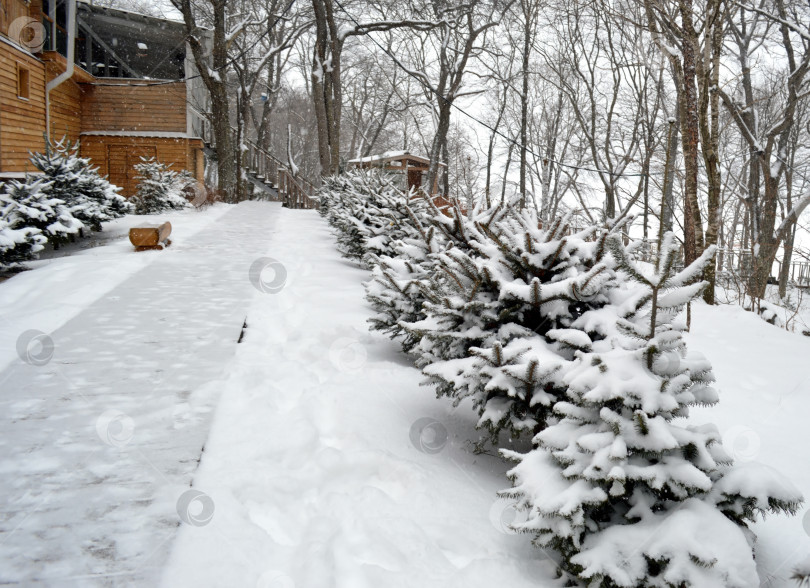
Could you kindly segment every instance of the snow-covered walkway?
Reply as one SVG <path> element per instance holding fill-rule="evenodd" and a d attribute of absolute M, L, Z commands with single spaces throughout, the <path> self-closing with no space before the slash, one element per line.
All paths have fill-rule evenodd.
<path fill-rule="evenodd" d="M 259 295 L 250 311 L 245 339 L 227 374 L 218 385 L 223 393 L 193 487 L 206 495 L 195 507 L 199 513 L 213 507 L 213 517 L 206 524 L 182 526 L 163 580 L 164 587 L 237 586 L 285 588 L 512 587 L 556 586 L 553 567 L 525 536 L 511 535 L 505 525 L 515 516 L 509 502 L 496 499 L 496 491 L 508 486 L 504 473 L 508 466 L 494 456 L 471 454 L 467 440 L 476 438 L 474 414 L 467 405 L 454 410 L 447 401 L 437 401 L 432 390 L 419 386 L 421 376 L 386 337 L 368 332 L 366 320 L 370 316 L 361 285 L 367 274 L 339 257 L 326 224 L 313 212 L 282 210 L 269 254 L 284 264 L 289 279 L 281 291 Z"/>
<path fill-rule="evenodd" d="M 60 585 L 154 585 L 178 528 L 177 505 L 193 478 L 221 388 L 214 383 L 234 353 L 249 303 L 257 292 L 249 278 L 251 263 L 266 252 L 280 211 L 280 204 L 242 203 L 185 240 L 182 226 L 173 246 L 162 252 L 135 253 L 121 241 L 122 255 L 99 259 L 132 274 L 50 334 L 54 356 L 34 342 L 28 349 L 28 362 L 13 360 L 0 375 L 0 545 L 0 583 Z M 87 272 L 70 273 L 71 282 L 64 284 L 64 303 L 81 304 L 71 292 L 99 296 L 84 280 L 99 278 L 78 256 Z M 21 282 L 41 275 L 43 284 L 69 264 L 54 264 L 17 277 Z M 2 308 L 11 326 L 25 301 Z M 40 313 L 58 312 L 51 308 L 39 308 Z M 50 299 L 59 301 L 59 292 L 53 292 Z M 216 217 L 220 211 L 199 213 Z M 13 290 L 11 282 L 1 287 Z"/>

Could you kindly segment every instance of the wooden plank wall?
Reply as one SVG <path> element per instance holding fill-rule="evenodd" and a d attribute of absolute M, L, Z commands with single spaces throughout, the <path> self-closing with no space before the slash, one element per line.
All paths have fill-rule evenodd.
<path fill-rule="evenodd" d="M 156 131 L 186 133 L 186 121 L 185 82 L 178 82 L 169 84 L 150 86 L 129 85 L 125 86 L 89 86 L 82 103 L 82 131 Z"/>
<path fill-rule="evenodd" d="M 0 43 L 0 172 L 16 172 L 35 171 L 29 160 L 29 151 L 44 149 L 45 115 L 45 67 L 42 62 L 4 43 Z M 17 79 L 18 64 L 29 68 L 29 99 L 18 98 Z"/>
<path fill-rule="evenodd" d="M 120 161 L 113 161 L 113 168 L 111 171 L 109 158 L 111 152 L 114 158 L 123 151 L 134 153 L 151 153 L 153 148 L 156 157 L 161 163 L 171 164 L 171 169 L 178 172 L 184 170 L 195 171 L 195 160 L 198 151 L 202 146 L 200 142 L 183 138 L 172 139 L 166 138 L 103 136 L 86 135 L 81 137 L 81 156 L 90 157 L 94 165 L 99 166 L 99 172 L 103 175 L 109 175 L 112 170 L 114 177 L 110 177 L 111 181 L 116 180 L 124 190 L 123 194 L 127 196 L 133 195 L 135 186 L 129 179 L 121 179 Z M 127 178 L 134 175 L 131 169 L 126 172 Z M 198 179 L 202 179 L 202 170 L 197 170 Z"/>
<path fill-rule="evenodd" d="M 31 7 L 36 9 L 36 11 L 32 10 L 23 0 L 3 0 L 0 3 L 0 34 L 8 36 L 8 30 L 10 25 L 16 18 L 29 16 L 29 14 L 38 15 L 41 5 L 38 1 L 35 7 Z M 17 42 L 18 38 L 13 40 Z"/>
<path fill-rule="evenodd" d="M 50 93 L 51 141 L 59 141 L 66 137 L 73 143 L 78 141 L 81 128 L 82 100 L 84 92 L 82 86 L 69 79 L 58 86 Z M 45 65 L 49 81 L 59 75 L 65 68 L 54 62 L 50 62 Z"/>

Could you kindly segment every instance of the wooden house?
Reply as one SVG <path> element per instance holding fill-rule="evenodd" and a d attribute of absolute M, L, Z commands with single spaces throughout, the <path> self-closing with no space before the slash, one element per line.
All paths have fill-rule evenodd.
<path fill-rule="evenodd" d="M 399 188 L 405 191 L 413 189 L 428 191 L 423 187 L 423 177 L 429 169 L 430 162 L 428 158 L 414 155 L 406 151 L 392 151 L 381 154 L 354 159 L 348 161 L 349 166 L 357 168 L 378 168 L 383 169 L 397 177 L 399 181 Z M 429 193 L 440 208 L 446 207 L 448 203 L 446 199 L 438 195 L 438 174 Z M 440 163 L 440 167 L 445 168 L 446 164 Z"/>
<path fill-rule="evenodd" d="M 21 177 L 34 170 L 29 160 L 29 152 L 43 151 L 46 139 L 80 141 L 80 154 L 88 158 L 127 195 L 135 193 L 134 166 L 142 157 L 154 157 L 178 171 L 188 170 L 200 181 L 204 176 L 203 114 L 206 110 L 206 96 L 185 43 L 184 24 L 125 11 L 95 6 L 80 0 L 0 0 L 0 178 Z"/>

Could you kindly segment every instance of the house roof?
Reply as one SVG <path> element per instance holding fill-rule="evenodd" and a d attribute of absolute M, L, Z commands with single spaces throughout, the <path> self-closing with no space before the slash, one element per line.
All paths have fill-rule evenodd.
<path fill-rule="evenodd" d="M 389 151 L 384 153 L 350 160 L 347 163 L 359 166 L 365 164 L 377 164 L 381 165 L 393 162 L 401 162 L 406 163 L 410 166 L 419 167 L 426 167 L 430 165 L 430 159 L 412 154 L 407 151 Z M 444 166 L 445 164 L 440 163 L 439 166 Z"/>
<path fill-rule="evenodd" d="M 196 138 L 184 132 L 158 131 L 132 131 L 109 130 L 105 131 L 82 131 L 79 136 L 99 136 L 122 137 L 138 137 L 161 138 L 181 139 Z"/>

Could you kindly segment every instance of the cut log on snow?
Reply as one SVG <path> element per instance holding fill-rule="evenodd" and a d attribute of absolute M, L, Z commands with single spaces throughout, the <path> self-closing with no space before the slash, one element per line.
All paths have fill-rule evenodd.
<path fill-rule="evenodd" d="M 152 250 L 154 249 L 161 250 L 172 243 L 169 239 L 172 229 L 170 222 L 166 222 L 155 226 L 135 227 L 130 229 L 129 234 L 129 238 L 131 242 L 135 247 L 137 251 Z"/>

